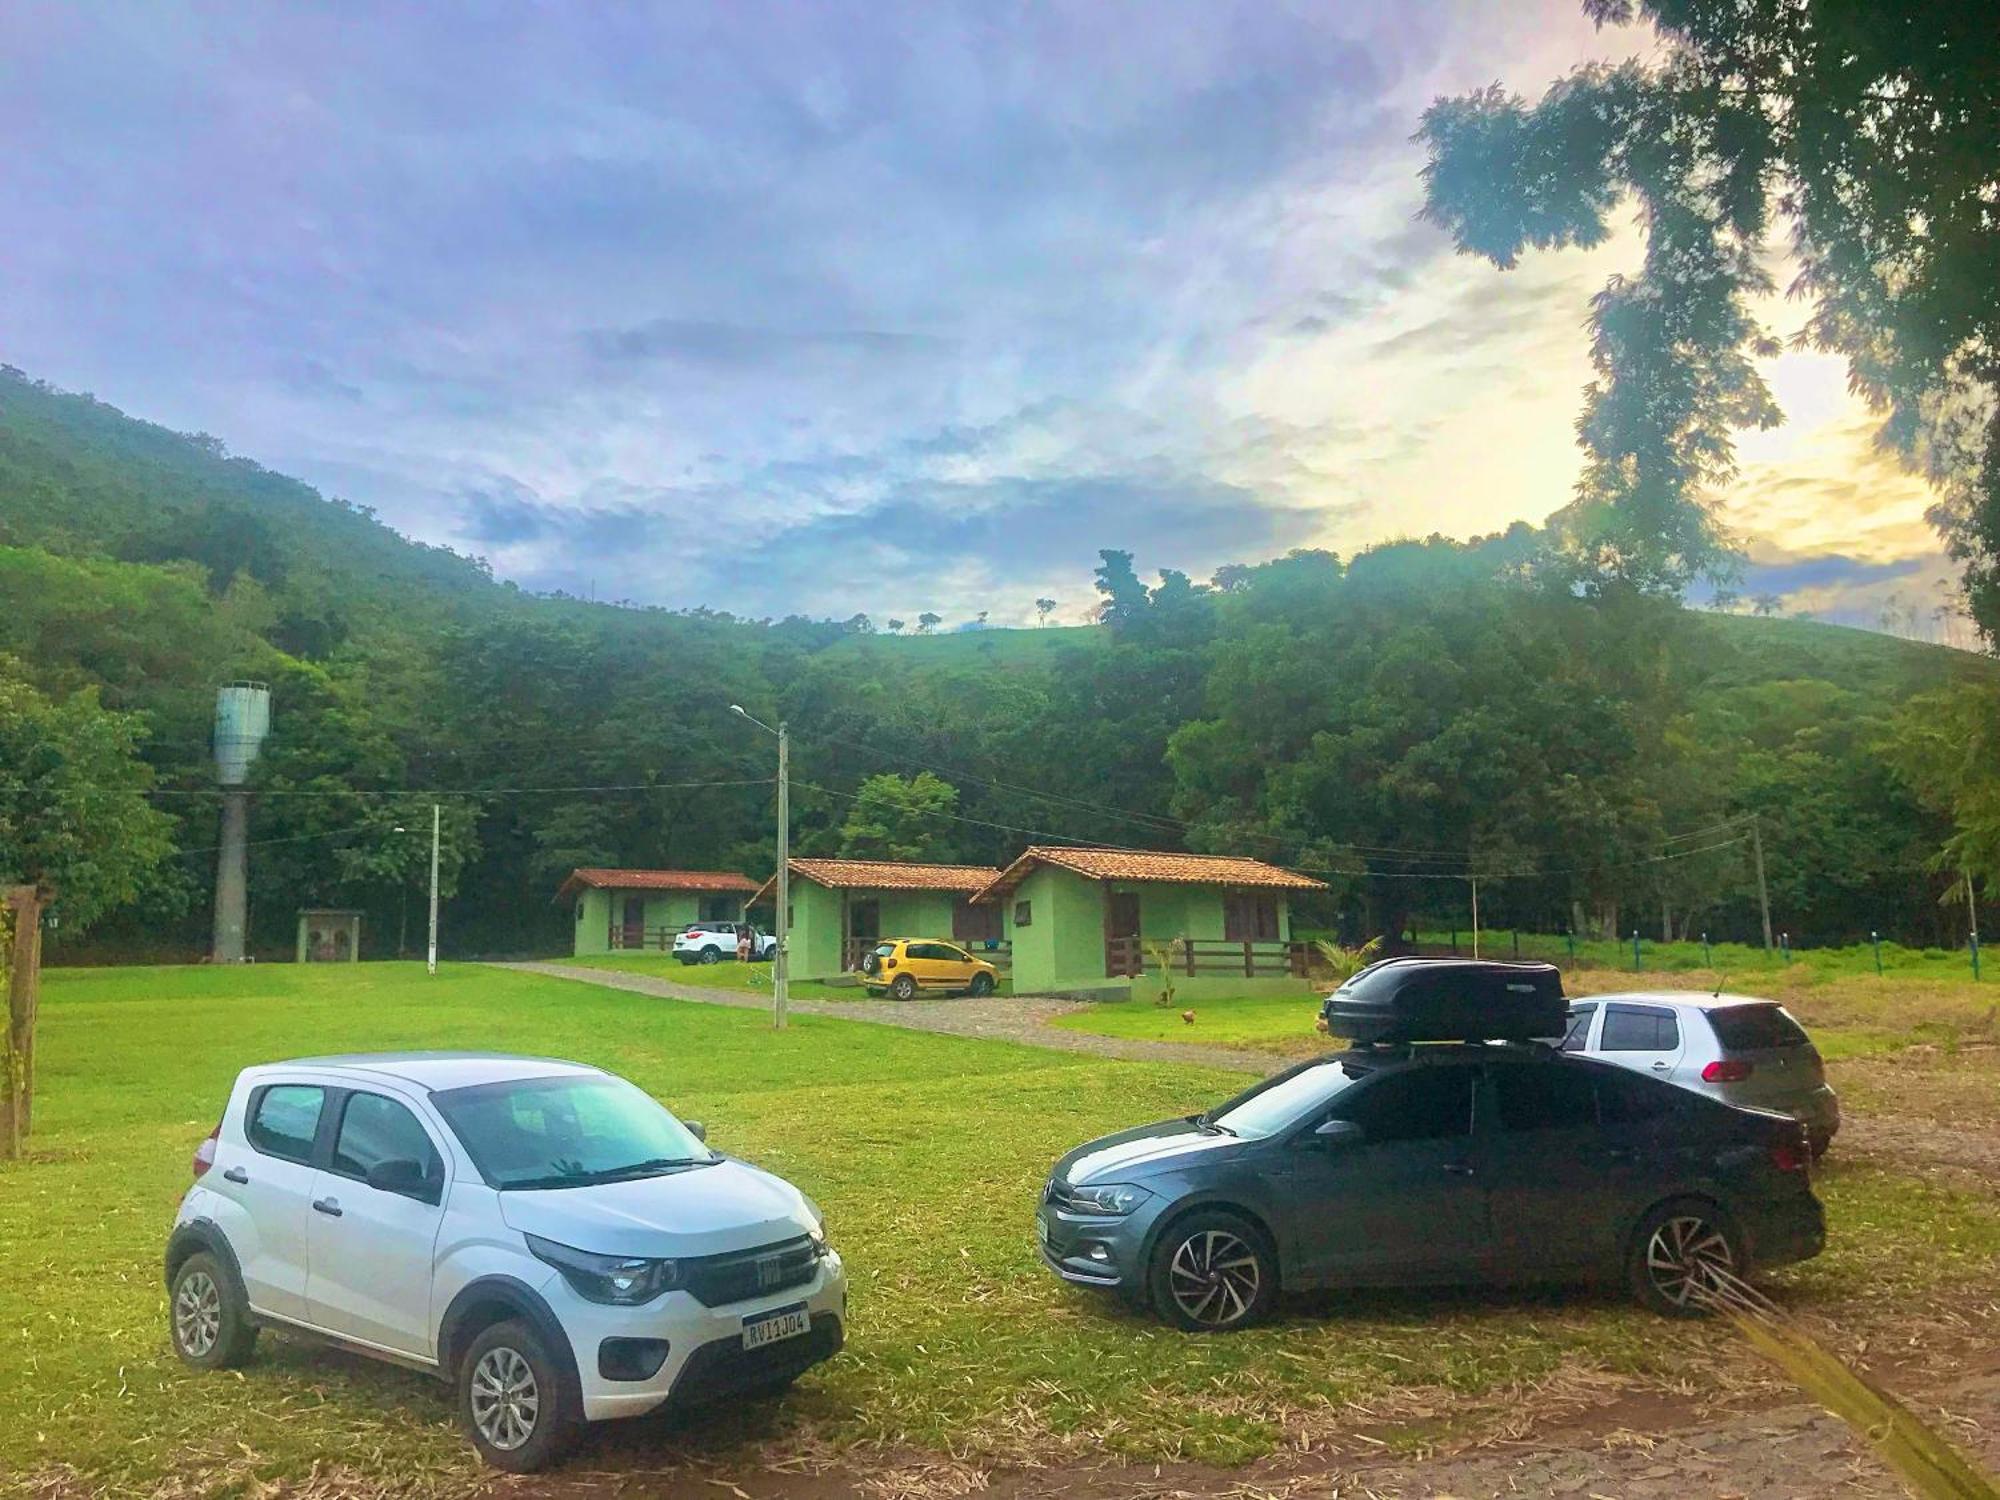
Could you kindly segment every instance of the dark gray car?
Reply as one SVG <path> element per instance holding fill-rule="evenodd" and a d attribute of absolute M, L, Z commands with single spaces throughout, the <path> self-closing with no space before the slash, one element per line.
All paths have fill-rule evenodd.
<path fill-rule="evenodd" d="M 1279 1290 L 1351 1285 L 1604 1279 L 1625 1282 L 1642 1302 L 1669 1316 L 1699 1312 L 1701 1287 L 1717 1273 L 1811 1258 L 1824 1247 L 1823 1211 L 1810 1186 L 1802 1127 L 1777 1113 L 1736 1107 L 1625 1070 L 1533 1045 L 1419 1045 L 1346 1051 L 1291 1068 L 1207 1114 L 1140 1127 L 1093 1141 L 1064 1156 L 1044 1189 L 1036 1223 L 1046 1264 L 1068 1282 L 1121 1292 L 1189 1330 L 1240 1327 L 1267 1311 Z"/>

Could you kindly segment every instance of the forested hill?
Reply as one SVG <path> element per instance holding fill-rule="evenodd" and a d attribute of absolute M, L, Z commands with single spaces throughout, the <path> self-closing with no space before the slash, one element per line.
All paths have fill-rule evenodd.
<path fill-rule="evenodd" d="M 275 719 L 253 810 L 253 931 L 259 947 L 284 952 L 299 905 L 366 907 L 373 950 L 392 947 L 426 875 L 430 803 L 444 806 L 449 951 L 521 951 L 561 945 L 571 919 L 550 904 L 559 877 L 575 864 L 770 868 L 772 744 L 727 705 L 793 725 L 796 843 L 804 851 L 1002 860 L 1033 839 L 1230 849 L 1326 871 L 1335 887 L 1319 917 L 1361 933 L 1463 903 L 1461 873 L 1477 865 L 1488 919 L 1551 927 L 1572 921 L 1747 932 L 1754 921 L 1740 819 L 1762 819 L 1779 920 L 1800 937 L 1951 936 L 1942 880 L 1923 871 L 1954 827 L 1950 790 L 1926 746 L 1965 684 L 1993 681 L 1992 660 L 1805 621 L 1702 615 L 1638 596 L 1579 597 L 1527 527 L 1468 546 L 1438 539 L 1381 546 L 1347 562 L 1314 552 L 1224 571 L 1210 588 L 1172 574 L 1147 587 L 1116 552 L 1099 574 L 1107 625 L 892 636 L 847 623 L 624 608 L 524 595 L 469 558 L 409 542 L 359 510 L 221 450 L 6 372 L 0 375 L 0 880 L 38 872 L 61 887 L 57 956 L 196 952 L 205 930 L 216 812 L 208 745 L 214 686 L 244 676 L 272 683 Z M 883 625 L 898 601 L 859 605 Z"/>

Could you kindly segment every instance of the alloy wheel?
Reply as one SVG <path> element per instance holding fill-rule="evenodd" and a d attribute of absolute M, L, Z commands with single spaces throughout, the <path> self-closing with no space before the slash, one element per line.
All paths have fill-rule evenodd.
<path fill-rule="evenodd" d="M 540 1409 L 540 1394 L 532 1368 L 517 1350 L 501 1345 L 486 1351 L 473 1370 L 470 1393 L 471 1418 L 480 1435 L 496 1449 L 510 1451 L 520 1448 L 533 1436 Z"/>
<path fill-rule="evenodd" d="M 1654 1289 L 1667 1301 L 1677 1308 L 1699 1306 L 1708 1295 L 1717 1292 L 1735 1272 L 1735 1258 L 1724 1232 L 1699 1215 L 1681 1214 L 1661 1221 L 1646 1244 L 1645 1267 Z"/>
<path fill-rule="evenodd" d="M 1256 1303 L 1261 1287 L 1261 1267 L 1256 1250 L 1237 1235 L 1221 1229 L 1206 1229 L 1191 1235 L 1177 1247 L 1169 1269 L 1170 1292 L 1181 1312 L 1192 1321 L 1208 1327 L 1225 1327 L 1243 1318 Z"/>
<path fill-rule="evenodd" d="M 216 1344 L 220 1334 L 222 1312 L 220 1291 L 213 1279 L 205 1271 L 195 1270 L 181 1280 L 175 1294 L 173 1312 L 175 1336 L 183 1352 L 191 1358 L 199 1359 L 207 1356 Z"/>

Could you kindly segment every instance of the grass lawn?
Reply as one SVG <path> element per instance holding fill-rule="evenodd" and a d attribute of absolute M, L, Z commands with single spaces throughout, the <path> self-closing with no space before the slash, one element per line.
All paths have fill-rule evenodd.
<path fill-rule="evenodd" d="M 1867 942 L 1843 947 L 1793 948 L 1788 959 L 1781 949 L 1767 952 L 1759 945 L 1718 942 L 1707 946 L 1698 941 L 1660 943 L 1641 933 L 1636 965 L 1631 937 L 1617 941 L 1579 940 L 1573 943 L 1563 936 L 1531 933 L 1502 930 L 1482 932 L 1482 955 L 1488 958 L 1555 961 L 1567 971 L 1578 968 L 1623 971 L 1636 987 L 1648 975 L 1679 972 L 1716 973 L 1726 976 L 1732 985 L 1754 991 L 1781 975 L 1818 981 L 1845 978 L 1878 977 L 1876 946 Z M 1969 982 L 1972 978 L 1970 949 L 1911 948 L 1887 940 L 1879 945 L 1880 977 Z M 1416 936 L 1427 952 L 1447 950 L 1455 934 L 1447 930 L 1424 929 Z M 1982 951 L 1982 976 L 1987 983 L 2000 980 L 1990 956 Z M 1470 955 L 1470 933 L 1462 930 L 1456 934 L 1458 953 Z"/>
<path fill-rule="evenodd" d="M 643 974 L 706 988 L 737 990 L 769 996 L 771 992 L 771 966 L 767 963 L 742 964 L 730 960 L 711 965 L 685 965 L 670 953 L 624 952 L 571 958 L 561 957 L 549 961 L 619 972 Z M 878 999 L 858 984 L 840 985 L 793 979 L 789 992 L 795 998 L 859 1001 Z M 994 993 L 1011 994 L 1011 979 L 1003 974 Z"/>
<path fill-rule="evenodd" d="M 1870 1055 L 1922 1043 L 1951 1047 L 1970 1041 L 2000 1041 L 2000 985 L 1916 976 L 1842 975 L 1802 963 L 1758 972 L 1695 970 L 1629 972 L 1595 967 L 1565 971 L 1564 990 L 1574 996 L 1649 990 L 1711 990 L 1725 985 L 1730 991 L 1780 1000 L 1809 1028 L 1828 1059 Z M 1052 1024 L 1067 1029 L 1128 1038 L 1207 1043 L 1284 1056 L 1310 1056 L 1329 1046 L 1314 1030 L 1318 1001 L 1310 998 L 1228 997 L 1207 999 L 1193 1005 L 1194 1023 L 1184 1021 L 1181 1006 L 1165 1007 L 1140 1001 L 1104 1003 L 1057 1018 Z"/>
<path fill-rule="evenodd" d="M 160 1254 L 189 1160 L 241 1065 L 301 1053 L 417 1047 L 499 1048 L 580 1058 L 618 1070 L 710 1129 L 713 1142 L 793 1178 L 822 1204 L 854 1278 L 850 1349 L 782 1403 L 749 1407 L 696 1428 L 649 1421 L 594 1435 L 579 1462 L 584 1468 L 660 1472 L 693 1461 L 710 1474 L 849 1451 L 857 1462 L 916 1452 L 943 1462 L 1118 1455 L 1232 1461 L 1365 1427 L 1390 1444 L 1412 1444 L 1556 1391 L 1605 1391 L 1635 1380 L 1697 1381 L 1710 1391 L 1762 1373 L 1720 1328 L 1667 1327 L 1616 1299 L 1570 1294 L 1401 1294 L 1320 1298 L 1289 1306 L 1273 1325 L 1229 1337 L 1189 1338 L 1058 1284 L 1041 1271 L 1028 1234 L 1034 1196 L 1054 1156 L 1088 1135 L 1212 1103 L 1241 1084 L 1237 1075 L 1189 1067 L 1131 1063 L 802 1015 L 780 1036 L 755 1012 L 662 1001 L 522 973 L 448 965 L 432 980 L 415 964 L 51 971 L 45 983 L 34 1155 L 0 1169 L 0 1492 L 253 1493 L 267 1480 L 394 1494 L 460 1492 L 483 1482 L 433 1381 L 268 1335 L 240 1376 L 185 1373 L 166 1348 Z M 1772 1278 L 1789 1301 L 1839 1318 L 1843 1336 L 1868 1337 L 2000 1286 L 2000 1213 L 1989 1198 L 1873 1168 L 1840 1167 L 1825 1181 L 1834 1245 L 1823 1259 Z"/>

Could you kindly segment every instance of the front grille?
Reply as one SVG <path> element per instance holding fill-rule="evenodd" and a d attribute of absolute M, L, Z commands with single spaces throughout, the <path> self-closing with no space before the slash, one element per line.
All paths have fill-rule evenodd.
<path fill-rule="evenodd" d="M 1098 1212 L 1093 1205 L 1087 1208 L 1079 1206 L 1068 1186 L 1058 1178 L 1052 1177 L 1045 1186 L 1042 1200 L 1054 1209 L 1073 1212 Z"/>
<path fill-rule="evenodd" d="M 802 1237 L 754 1249 L 682 1262 L 683 1286 L 705 1306 L 715 1307 L 748 1300 L 810 1282 L 815 1274 L 817 1254 L 809 1237 Z"/>

